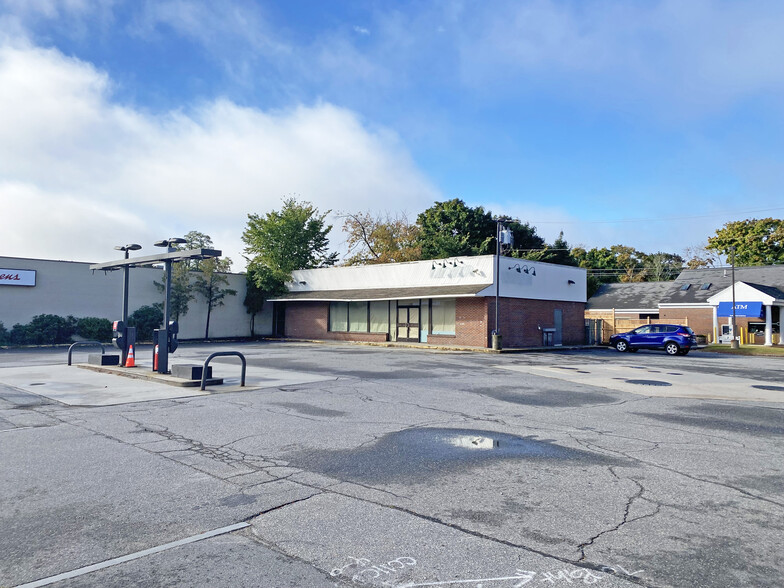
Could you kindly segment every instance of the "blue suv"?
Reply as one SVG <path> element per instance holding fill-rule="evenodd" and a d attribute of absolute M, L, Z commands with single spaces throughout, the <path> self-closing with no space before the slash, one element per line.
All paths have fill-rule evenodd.
<path fill-rule="evenodd" d="M 610 345 L 622 352 L 626 351 L 635 352 L 640 349 L 664 349 L 668 355 L 685 355 L 693 348 L 697 347 L 695 334 L 691 328 L 686 326 L 662 324 L 644 325 L 626 333 L 614 334 L 610 339 Z"/>

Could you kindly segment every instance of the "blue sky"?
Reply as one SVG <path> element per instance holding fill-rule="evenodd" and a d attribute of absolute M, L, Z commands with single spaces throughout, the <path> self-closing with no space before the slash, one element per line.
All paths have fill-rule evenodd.
<path fill-rule="evenodd" d="M 455 198 L 530 222 L 551 242 L 561 230 L 569 243 L 589 247 L 625 244 L 644 250 L 678 253 L 701 244 L 728 220 L 782 216 L 784 209 L 784 4 L 777 1 L 559 1 L 555 0 L 411 1 L 0 0 L 0 202 L 13 229 L 3 237 L 2 254 L 93 261 L 111 258 L 113 245 L 131 241 L 145 244 L 194 229 L 207 233 L 241 268 L 241 235 L 247 215 L 279 208 L 282 196 L 293 195 L 336 213 L 366 211 L 414 216 L 436 201 Z M 344 247 L 337 216 L 331 240 L 336 250 Z"/>

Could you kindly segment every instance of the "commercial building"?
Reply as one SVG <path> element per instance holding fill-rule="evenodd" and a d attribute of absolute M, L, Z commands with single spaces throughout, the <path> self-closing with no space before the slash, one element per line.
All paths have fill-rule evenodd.
<path fill-rule="evenodd" d="M 492 346 L 492 332 L 499 330 L 505 347 L 529 347 L 583 344 L 585 335 L 584 320 L 586 289 L 585 269 L 490 255 L 365 266 L 347 266 L 295 271 L 287 294 L 267 303 L 255 322 L 254 335 L 276 335 L 299 339 L 409 342 L 486 348 Z M 122 297 L 122 272 L 90 271 L 90 263 L 0 257 L 0 320 L 8 330 L 40 314 L 121 319 Z M 237 295 L 224 298 L 224 306 L 213 309 L 210 324 L 210 337 L 249 337 L 251 319 L 244 306 L 245 275 L 225 274 Z M 143 306 L 162 302 L 163 294 L 154 282 L 164 280 L 161 268 L 134 267 L 130 270 L 129 313 Z M 189 311 L 179 319 L 181 340 L 204 337 L 207 303 L 198 295 L 189 304 Z"/>
<path fill-rule="evenodd" d="M 287 337 L 332 340 L 413 342 L 440 345 L 487 347 L 492 346 L 492 333 L 497 329 L 502 337 L 504 347 L 525 347 L 584 343 L 584 311 L 586 292 L 586 271 L 580 268 L 536 262 L 514 258 L 488 255 L 365 266 L 350 266 L 296 271 L 288 292 L 274 301 L 278 309 L 274 314 L 284 322 L 282 330 Z M 496 295 L 499 301 L 496 326 Z"/>
<path fill-rule="evenodd" d="M 27 324 L 35 315 L 48 314 L 64 316 L 105 318 L 112 321 L 122 319 L 123 271 L 90 271 L 90 263 L 8 257 L 0 257 L 0 320 L 8 331 L 15 324 Z M 244 274 L 225 274 L 230 283 L 227 287 L 237 291 L 237 295 L 225 297 L 225 305 L 212 310 L 210 321 L 210 338 L 250 336 L 250 318 L 243 304 L 246 286 Z M 151 267 L 140 267 L 129 270 L 129 314 L 143 306 L 163 302 L 163 292 L 154 284 L 164 282 L 163 269 Z M 204 338 L 207 310 L 203 297 L 197 296 L 189 304 L 188 313 L 180 318 L 180 339 Z M 256 318 L 256 333 L 270 334 L 272 323 L 271 309 Z"/>
<path fill-rule="evenodd" d="M 781 309 L 784 305 L 784 265 L 736 267 L 734 285 L 731 268 L 706 268 L 682 271 L 674 282 L 645 282 L 630 284 L 605 284 L 588 300 L 585 317 L 624 324 L 625 320 L 649 320 L 653 322 L 687 324 L 698 334 L 705 335 L 710 342 L 727 341 L 731 338 L 730 329 L 733 313 L 733 284 L 735 304 L 734 312 L 740 333 L 746 341 L 770 345 L 779 342 Z"/>

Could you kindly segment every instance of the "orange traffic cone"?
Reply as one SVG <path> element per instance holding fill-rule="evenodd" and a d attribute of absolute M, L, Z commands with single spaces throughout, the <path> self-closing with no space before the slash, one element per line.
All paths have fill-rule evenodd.
<path fill-rule="evenodd" d="M 132 343 L 129 347 L 129 349 L 125 365 L 126 368 L 131 367 L 136 367 L 135 362 L 134 351 Z"/>

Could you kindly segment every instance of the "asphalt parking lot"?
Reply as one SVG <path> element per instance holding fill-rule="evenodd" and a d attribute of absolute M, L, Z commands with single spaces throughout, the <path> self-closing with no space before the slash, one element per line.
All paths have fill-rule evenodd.
<path fill-rule="evenodd" d="M 627 355 L 604 349 L 503 355 L 359 346 L 272 342 L 223 346 L 182 345 L 171 362 L 201 361 L 215 349 L 240 349 L 248 359 L 248 388 L 237 387 L 238 365 L 232 358 L 214 360 L 215 374 L 226 378 L 226 386 L 173 394 L 170 386 L 65 367 L 65 350 L 0 351 L 0 585 L 113 586 L 415 586 L 519 587 L 523 586 L 778 587 L 784 585 L 781 539 L 784 534 L 784 359 L 731 357 L 696 351 L 683 358 L 650 351 Z"/>

